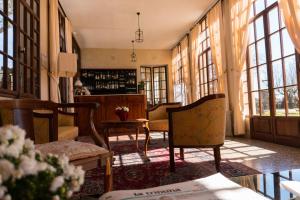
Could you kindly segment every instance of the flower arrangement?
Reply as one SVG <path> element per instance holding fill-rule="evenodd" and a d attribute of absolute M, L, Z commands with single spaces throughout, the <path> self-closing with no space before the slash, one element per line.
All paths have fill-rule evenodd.
<path fill-rule="evenodd" d="M 79 190 L 84 181 L 84 171 L 79 167 L 69 164 L 69 160 L 67 156 L 58 156 L 50 154 L 46 155 L 42 155 L 39 151 L 35 150 L 33 142 L 29 139 L 25 139 L 25 131 L 15 126 L 11 126 L 0 127 L 0 199 L 7 200 L 18 200 L 22 199 L 31 200 L 41 199 L 46 200 L 65 200 L 70 198 L 74 192 Z"/>
<path fill-rule="evenodd" d="M 118 117 L 119 117 L 121 121 L 126 121 L 128 118 L 129 108 L 125 106 L 119 106 L 115 108 L 115 112 Z"/>

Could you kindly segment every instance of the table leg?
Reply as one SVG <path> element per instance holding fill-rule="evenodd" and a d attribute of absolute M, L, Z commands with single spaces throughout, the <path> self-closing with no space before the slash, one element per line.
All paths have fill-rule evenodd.
<path fill-rule="evenodd" d="M 150 137 L 150 132 L 148 126 L 145 126 L 144 128 L 146 136 L 144 148 L 145 154 L 146 157 L 147 155 L 147 150 L 148 144 Z"/>
<path fill-rule="evenodd" d="M 139 149 L 138 144 L 138 139 L 139 131 L 139 127 L 137 127 L 136 130 L 136 143 L 137 151 Z"/>

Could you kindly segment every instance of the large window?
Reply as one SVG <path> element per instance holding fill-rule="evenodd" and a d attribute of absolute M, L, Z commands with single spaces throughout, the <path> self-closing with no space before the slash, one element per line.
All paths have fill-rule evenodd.
<path fill-rule="evenodd" d="M 255 0 L 252 6 L 251 15 L 251 21 L 249 31 L 248 60 L 247 69 L 249 81 L 248 86 L 251 114 L 261 116 L 299 116 L 298 74 L 299 60 L 297 59 L 298 55 L 289 36 L 278 7 L 278 4 L 276 0 Z"/>
<path fill-rule="evenodd" d="M 168 98 L 167 95 L 168 95 L 167 80 L 167 66 L 152 66 L 154 67 L 146 66 L 141 66 L 141 80 L 144 81 L 144 87 L 146 95 L 147 100 L 147 104 L 150 106 L 156 105 L 162 103 L 166 103 Z"/>
<path fill-rule="evenodd" d="M 199 90 L 199 98 L 206 96 L 210 94 L 213 94 L 217 92 L 217 79 L 215 66 L 212 62 L 212 55 L 210 47 L 209 32 L 206 18 L 204 18 L 199 24 L 198 49 L 199 48 L 198 60 L 199 80 Z"/>
<path fill-rule="evenodd" d="M 183 77 L 183 65 L 181 53 L 181 49 L 180 45 L 176 48 L 177 52 L 178 50 L 177 55 L 173 61 L 173 66 L 175 66 L 174 77 L 174 101 L 177 102 L 182 102 L 183 105 L 185 105 L 185 89 Z"/>
<path fill-rule="evenodd" d="M 19 97 L 39 97 L 40 89 L 40 73 L 39 36 L 40 31 L 39 18 L 39 0 L 32 0 L 28 1 L 22 0 L 0 0 L 0 96 Z"/>

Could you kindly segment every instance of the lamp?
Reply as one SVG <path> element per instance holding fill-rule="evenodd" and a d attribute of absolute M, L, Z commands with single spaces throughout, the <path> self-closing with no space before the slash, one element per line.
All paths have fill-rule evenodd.
<path fill-rule="evenodd" d="M 138 20 L 138 28 L 136 32 L 135 33 L 135 41 L 140 43 L 143 42 L 143 32 L 140 28 L 140 21 L 139 20 L 140 12 L 137 12 Z"/>
<path fill-rule="evenodd" d="M 58 77 L 74 77 L 77 72 L 77 55 L 72 53 L 68 53 L 60 52 L 58 56 Z"/>
<path fill-rule="evenodd" d="M 131 58 L 131 62 L 136 62 L 137 60 L 137 59 L 134 49 L 134 40 L 132 40 L 132 49 Z"/>

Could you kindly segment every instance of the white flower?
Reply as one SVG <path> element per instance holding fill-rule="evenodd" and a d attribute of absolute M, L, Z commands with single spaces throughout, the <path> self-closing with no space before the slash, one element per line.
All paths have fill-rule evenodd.
<path fill-rule="evenodd" d="M 22 155 L 20 161 L 21 159 L 20 165 L 19 163 L 19 168 L 25 176 L 26 175 L 33 175 L 37 174 L 38 171 L 38 167 L 37 169 L 38 164 L 36 160 L 29 157 L 25 156 Z"/>
<path fill-rule="evenodd" d="M 67 194 L 67 195 L 68 198 L 72 197 L 73 193 L 72 191 L 68 191 Z"/>
<path fill-rule="evenodd" d="M 7 188 L 3 186 L 0 186 L 0 199 L 2 199 L 7 191 Z"/>
<path fill-rule="evenodd" d="M 115 108 L 116 111 L 121 110 L 122 110 L 122 107 L 119 106 Z"/>
<path fill-rule="evenodd" d="M 129 108 L 125 106 L 123 107 L 123 111 L 128 112 L 129 112 Z"/>
<path fill-rule="evenodd" d="M 12 199 L 10 195 L 8 194 L 2 199 L 5 200 L 11 200 Z"/>
<path fill-rule="evenodd" d="M 64 177 L 62 176 L 57 176 L 59 177 L 55 177 L 51 184 L 50 191 L 54 192 L 58 190 L 57 189 L 61 187 L 64 183 Z"/>
<path fill-rule="evenodd" d="M 56 195 L 52 197 L 52 200 L 60 200 L 60 197 L 57 195 Z"/>
<path fill-rule="evenodd" d="M 29 150 L 29 151 L 34 149 L 34 144 L 32 140 L 28 139 L 26 139 L 24 144 L 24 148 L 28 150 Z"/>
<path fill-rule="evenodd" d="M 14 174 L 15 168 L 13 164 L 7 160 L 2 160 L 4 159 L 0 160 L 0 171 L 2 178 L 3 181 L 6 181 L 7 180 Z"/>

